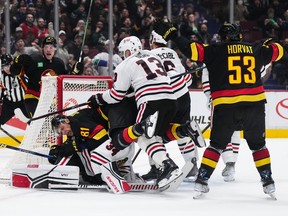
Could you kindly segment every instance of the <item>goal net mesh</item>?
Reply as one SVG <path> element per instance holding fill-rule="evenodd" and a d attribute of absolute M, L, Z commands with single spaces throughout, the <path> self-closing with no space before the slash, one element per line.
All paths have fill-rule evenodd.
<path fill-rule="evenodd" d="M 111 87 L 112 83 L 112 79 L 110 77 L 84 76 L 69 76 L 66 75 L 62 76 L 42 76 L 42 86 L 40 98 L 34 115 L 34 118 L 45 115 L 86 102 L 92 94 L 102 92 Z M 50 146 L 58 143 L 60 139 L 55 134 L 52 130 L 51 121 L 56 114 L 50 115 L 31 122 L 27 127 L 22 141 L 19 148 L 48 155 Z M 14 155 L 3 170 L 0 171 L 0 179 L 10 179 L 11 173 L 11 169 L 14 164 L 49 164 L 48 159 L 43 157 L 18 151 L 15 151 Z M 86 106 L 75 109 L 60 113 L 62 114 L 69 115 Z"/>

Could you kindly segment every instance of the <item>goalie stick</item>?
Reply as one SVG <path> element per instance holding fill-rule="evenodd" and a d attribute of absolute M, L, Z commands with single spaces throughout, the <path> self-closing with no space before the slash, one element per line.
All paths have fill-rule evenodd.
<path fill-rule="evenodd" d="M 35 155 L 37 156 L 44 157 L 49 159 L 53 159 L 53 156 L 48 155 L 33 151 L 25 149 L 20 148 L 13 146 L 8 145 L 1 143 L 0 142 L 0 147 L 6 148 L 22 152 Z"/>
<path fill-rule="evenodd" d="M 196 165 L 196 158 L 192 158 L 191 161 L 185 163 L 185 165 L 181 168 L 182 173 L 179 177 L 168 184 L 161 188 L 158 187 L 158 185 L 147 183 L 128 183 L 131 188 L 129 191 L 133 192 L 134 191 L 156 191 L 165 192 L 165 191 L 169 192 L 174 191 L 178 188 L 194 165 Z M 106 185 L 90 185 L 78 184 L 80 185 L 54 184 L 50 183 L 48 186 L 49 189 L 65 189 L 69 190 L 88 189 L 105 189 L 109 191 L 111 191 L 111 189 Z"/>

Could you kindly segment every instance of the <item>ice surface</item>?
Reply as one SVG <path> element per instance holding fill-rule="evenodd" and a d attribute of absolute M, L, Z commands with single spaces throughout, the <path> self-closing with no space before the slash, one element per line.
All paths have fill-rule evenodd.
<path fill-rule="evenodd" d="M 275 181 L 277 201 L 270 199 L 268 195 L 264 194 L 257 171 L 254 165 L 251 153 L 243 139 L 241 142 L 239 156 L 236 165 L 236 180 L 233 182 L 224 182 L 221 174 L 224 164 L 220 161 L 209 182 L 210 192 L 197 200 L 193 200 L 193 183 L 182 183 L 179 189 L 174 192 L 130 192 L 125 194 L 117 195 L 108 192 L 104 190 L 92 190 L 83 189 L 76 191 L 54 191 L 30 189 L 23 189 L 0 185 L 0 216 L 7 216 L 27 215 L 34 216 L 38 215 L 45 216 L 56 216 L 60 215 L 67 216 L 79 216 L 83 215 L 104 216 L 154 216 L 158 215 L 171 216 L 181 215 L 208 216 L 244 216 L 248 215 L 275 216 L 288 216 L 288 172 L 287 168 L 288 150 L 288 139 L 267 139 L 267 145 L 270 151 L 271 157 L 273 177 Z M 134 164 L 135 171 L 142 174 L 147 172 L 149 168 L 147 159 L 145 154 L 142 151 Z M 184 163 L 174 143 L 170 143 L 167 147 L 171 157 L 181 166 Z M 0 168 L 4 167 L 9 158 L 13 155 L 14 151 L 7 149 L 0 149 Z M 203 149 L 199 149 L 199 154 L 198 167 L 202 157 Z"/>

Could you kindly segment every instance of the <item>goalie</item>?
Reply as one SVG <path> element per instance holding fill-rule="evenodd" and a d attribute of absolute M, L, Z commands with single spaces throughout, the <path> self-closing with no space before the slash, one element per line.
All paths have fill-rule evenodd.
<path fill-rule="evenodd" d="M 76 165 L 80 167 L 83 180 L 93 184 L 104 184 L 104 182 L 111 187 L 116 185 L 119 191 L 125 192 L 127 188 L 121 186 L 129 182 L 139 180 L 131 168 L 129 173 L 125 172 L 120 172 L 117 166 L 116 161 L 122 160 L 117 164 L 122 167 L 130 166 L 127 158 L 132 157 L 134 153 L 133 145 L 130 147 L 123 150 L 117 150 L 112 144 L 107 132 L 108 124 L 95 109 L 87 108 L 80 110 L 72 116 L 58 115 L 52 119 L 52 129 L 59 135 L 66 135 L 67 137 L 66 141 L 61 145 L 55 145 L 51 147 L 49 155 L 51 155 L 55 158 L 49 160 L 50 163 L 60 165 Z M 139 135 L 145 133 L 147 129 L 144 125 L 146 121 L 150 121 L 150 116 L 142 122 L 134 126 L 140 128 Z M 113 183 L 110 182 L 112 178 Z"/>

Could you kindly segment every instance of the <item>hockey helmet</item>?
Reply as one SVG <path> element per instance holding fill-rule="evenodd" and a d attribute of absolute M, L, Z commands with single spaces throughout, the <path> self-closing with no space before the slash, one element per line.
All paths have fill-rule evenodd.
<path fill-rule="evenodd" d="M 50 36 L 48 36 L 43 40 L 42 44 L 42 48 L 46 45 L 53 45 L 55 48 L 57 46 L 57 42 L 55 38 Z"/>
<path fill-rule="evenodd" d="M 60 114 L 56 116 L 51 120 L 52 129 L 56 134 L 60 134 L 58 128 L 59 125 L 61 124 L 65 124 L 68 122 L 64 121 L 68 118 L 66 117 L 68 116 Z"/>
<path fill-rule="evenodd" d="M 1 55 L 1 64 L 2 68 L 4 66 L 10 65 L 10 64 L 13 60 L 12 56 L 9 54 L 5 54 Z"/>
<path fill-rule="evenodd" d="M 241 28 L 239 24 L 229 23 L 224 23 L 220 28 L 218 32 L 219 37 L 220 35 L 220 40 L 222 41 L 233 42 L 237 42 L 242 40 Z"/>
<path fill-rule="evenodd" d="M 162 36 L 157 33 L 153 30 L 150 35 L 149 41 L 150 47 L 151 47 L 153 43 L 157 43 L 166 45 L 167 43 L 168 42 L 164 40 Z"/>
<path fill-rule="evenodd" d="M 142 50 L 142 44 L 138 37 L 134 36 L 130 36 L 121 40 L 118 47 L 120 56 L 125 58 L 126 59 L 125 53 L 128 49 L 130 51 L 131 55 L 141 50 Z"/>

